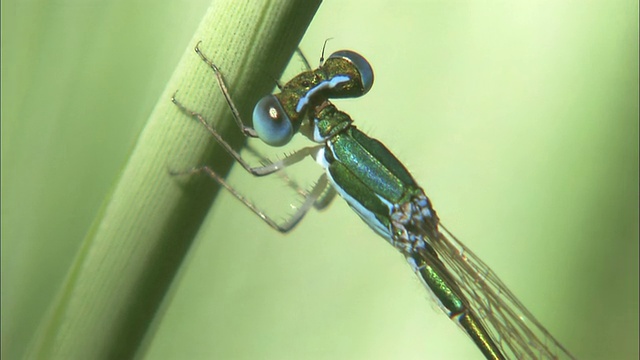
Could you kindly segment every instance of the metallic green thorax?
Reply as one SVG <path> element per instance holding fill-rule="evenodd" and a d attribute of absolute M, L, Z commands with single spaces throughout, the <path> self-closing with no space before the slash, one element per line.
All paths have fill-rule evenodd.
<path fill-rule="evenodd" d="M 324 154 L 330 176 L 334 183 L 344 194 L 349 195 L 370 212 L 388 228 L 390 225 L 390 204 L 399 204 L 407 202 L 414 196 L 422 192 L 407 170 L 393 154 L 379 141 L 369 137 L 352 125 L 352 119 L 345 113 L 338 110 L 332 103 L 326 102 L 317 109 L 315 116 L 315 127 L 320 138 L 327 140 L 327 148 Z"/>

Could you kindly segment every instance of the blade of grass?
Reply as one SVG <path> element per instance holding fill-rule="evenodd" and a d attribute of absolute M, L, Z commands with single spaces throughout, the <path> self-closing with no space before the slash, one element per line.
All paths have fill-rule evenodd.
<path fill-rule="evenodd" d="M 203 164 L 214 164 L 217 171 L 225 174 L 232 164 L 221 148 L 212 146 L 210 137 L 198 123 L 182 114 L 170 101 L 171 94 L 179 89 L 178 97 L 186 106 L 203 114 L 234 145 L 241 146 L 243 138 L 229 117 L 230 113 L 210 70 L 193 51 L 194 44 L 202 40 L 201 49 L 219 65 L 229 83 L 233 98 L 243 114 L 249 114 L 250 104 L 273 87 L 273 80 L 281 73 L 316 11 L 321 1 L 295 0 L 255 1 L 219 0 L 213 2 L 141 134 L 119 178 L 87 236 L 48 316 L 40 327 L 29 349 L 27 358 L 70 359 L 131 358 L 138 352 L 151 323 L 156 322 L 164 298 L 218 190 L 208 178 L 194 177 L 183 180 L 169 176 L 168 170 L 180 170 Z"/>

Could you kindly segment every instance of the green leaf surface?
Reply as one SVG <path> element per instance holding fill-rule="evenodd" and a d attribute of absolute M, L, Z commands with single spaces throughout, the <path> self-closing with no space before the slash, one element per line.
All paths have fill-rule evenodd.
<path fill-rule="evenodd" d="M 205 15 L 186 52 L 140 135 L 118 180 L 83 243 L 48 320 L 44 323 L 29 353 L 28 358 L 53 359 L 128 358 L 138 351 L 144 337 L 156 317 L 165 296 L 200 227 L 217 189 L 202 177 L 181 182 L 178 178 L 169 175 L 169 171 L 185 164 L 204 163 L 221 156 L 221 148 L 211 149 L 210 140 L 195 121 L 184 115 L 170 101 L 171 94 L 179 89 L 178 95 L 183 103 L 213 121 L 214 127 L 220 121 L 232 124 L 226 103 L 212 88 L 217 86 L 210 70 L 191 49 L 197 41 L 202 41 L 201 49 L 215 59 L 232 82 L 236 102 L 242 108 L 270 90 L 273 84 L 265 74 L 280 74 L 300 40 L 320 2 L 270 1 L 248 2 L 240 5 L 235 1 L 215 1 Z M 231 126 L 221 126 L 220 131 L 232 144 L 241 145 L 239 131 Z M 228 160 L 215 169 L 225 173 L 231 164 Z"/>

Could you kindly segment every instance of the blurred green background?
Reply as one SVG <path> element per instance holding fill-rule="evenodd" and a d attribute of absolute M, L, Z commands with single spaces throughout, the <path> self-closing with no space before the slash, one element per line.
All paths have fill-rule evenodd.
<path fill-rule="evenodd" d="M 315 65 L 324 39 L 331 37 L 327 52 L 349 47 L 369 58 L 375 70 L 375 86 L 365 98 L 336 102 L 353 116 L 359 127 L 382 140 L 403 160 L 430 196 L 444 224 L 486 261 L 545 326 L 580 359 L 637 359 L 638 355 L 638 3 L 633 1 L 550 2 L 324 1 L 301 46 Z M 205 0 L 181 2 L 2 1 L 2 358 L 19 359 L 57 290 L 84 236 L 170 76 L 208 4 Z M 273 232 L 226 193 L 219 196 L 148 341 L 147 359 L 394 359 L 443 359 L 480 358 L 480 354 L 457 327 L 439 312 L 400 255 L 374 233 L 339 199 L 327 212 L 310 214 L 288 237 Z M 229 180 L 277 216 L 291 211 L 289 205 L 299 199 L 277 180 L 255 180 L 236 168 Z M 290 174 L 305 183 L 320 172 L 311 161 Z M 288 75 L 301 70 L 300 60 L 293 59 Z"/>

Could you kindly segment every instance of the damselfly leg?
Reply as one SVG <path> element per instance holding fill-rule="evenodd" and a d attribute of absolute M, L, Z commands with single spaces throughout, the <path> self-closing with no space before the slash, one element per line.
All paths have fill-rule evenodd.
<path fill-rule="evenodd" d="M 302 148 L 277 161 L 271 161 L 259 153 L 255 149 L 251 150 L 262 162 L 263 166 L 251 166 L 215 129 L 201 114 L 186 107 L 176 97 L 176 91 L 170 100 L 183 112 L 189 116 L 198 120 L 214 138 L 246 171 L 255 176 L 264 176 L 279 173 L 286 183 L 304 197 L 303 202 L 290 217 L 281 223 L 277 222 L 225 181 L 223 177 L 218 174 L 209 166 L 196 167 L 186 171 L 170 171 L 170 175 L 190 175 L 205 173 L 228 191 L 271 227 L 280 232 L 289 232 L 303 218 L 310 208 L 323 209 L 335 198 L 336 191 L 328 185 L 326 174 L 321 175 L 310 191 L 304 190 L 283 171 L 287 167 L 297 163 L 310 156 L 314 157 L 322 147 L 321 145 Z M 257 137 L 255 130 L 245 124 L 231 97 L 223 75 L 219 68 L 206 56 L 202 52 L 199 47 L 200 42 L 195 46 L 195 51 L 201 58 L 214 72 L 219 86 L 231 111 L 235 121 L 242 133 L 248 137 Z M 304 63 L 308 66 L 307 62 L 303 55 Z"/>
<path fill-rule="evenodd" d="M 286 185 L 295 190 L 294 191 L 306 199 L 310 192 L 304 188 L 295 180 L 289 176 L 285 167 L 275 173 L 277 175 L 284 181 Z M 334 188 L 329 186 L 324 194 L 321 195 L 312 206 L 317 210 L 322 210 L 329 206 L 337 194 Z M 270 164 L 272 162 L 262 154 L 249 143 L 245 146 L 245 150 L 249 152 L 254 156 L 258 158 L 260 162 L 264 165 Z"/>

